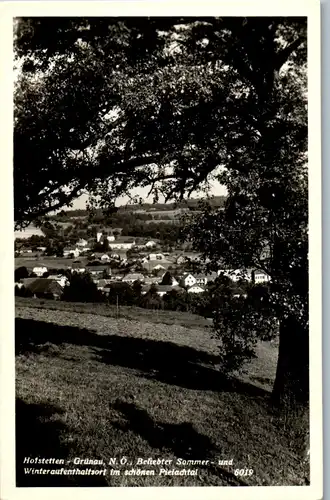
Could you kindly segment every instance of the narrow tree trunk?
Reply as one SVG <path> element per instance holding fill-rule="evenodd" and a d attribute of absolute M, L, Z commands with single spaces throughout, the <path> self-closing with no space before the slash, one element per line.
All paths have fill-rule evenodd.
<path fill-rule="evenodd" d="M 273 402 L 280 410 L 287 431 L 295 442 L 295 450 L 305 458 L 307 458 L 309 453 L 309 333 L 308 328 L 300 324 L 294 317 L 290 317 L 280 322 L 280 328 L 279 351 L 276 376 L 272 396 Z"/>

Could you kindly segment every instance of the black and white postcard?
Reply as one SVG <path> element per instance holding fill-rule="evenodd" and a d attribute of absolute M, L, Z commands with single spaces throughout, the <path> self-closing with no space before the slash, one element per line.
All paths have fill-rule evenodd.
<path fill-rule="evenodd" d="M 209 498 L 264 497 L 315 500 L 322 497 L 321 231 L 320 16 L 318 2 L 202 2 L 196 6 L 181 2 L 89 2 L 4 2 L 1 8 L 2 159 L 1 210 L 4 234 L 1 245 L 2 351 L 2 382 L 1 490 L 4 500 L 32 498 L 140 498 L 205 497 Z"/>

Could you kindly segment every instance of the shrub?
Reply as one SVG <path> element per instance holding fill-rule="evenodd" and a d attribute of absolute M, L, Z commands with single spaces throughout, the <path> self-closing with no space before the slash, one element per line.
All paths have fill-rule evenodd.
<path fill-rule="evenodd" d="M 24 266 L 22 266 L 15 269 L 14 276 L 15 282 L 17 282 L 28 277 L 29 275 L 29 273 L 26 267 Z"/>
<path fill-rule="evenodd" d="M 149 309 L 163 309 L 164 307 L 164 303 L 162 299 L 157 293 L 157 289 L 155 285 L 151 285 L 149 291 L 142 297 L 140 302 L 140 306 Z"/>
<path fill-rule="evenodd" d="M 278 333 L 277 328 L 277 324 L 274 313 L 269 306 L 269 293 L 266 287 L 258 285 L 250 285 L 246 287 L 247 296 L 234 297 L 234 287 L 223 277 L 218 279 L 209 291 L 210 308 L 212 312 L 215 338 L 219 339 L 220 343 L 220 360 L 222 367 L 227 373 L 241 369 L 242 365 L 254 357 L 255 348 L 258 340 L 273 339 Z"/>
<path fill-rule="evenodd" d="M 102 296 L 98 289 L 96 285 L 92 280 L 91 276 L 87 273 L 80 274 L 76 273 L 72 273 L 70 280 L 70 284 L 64 287 L 64 291 L 62 296 L 62 300 L 66 301 L 79 302 L 98 302 L 102 301 Z"/>
<path fill-rule="evenodd" d="M 131 306 L 135 304 L 136 296 L 132 287 L 128 283 L 122 282 L 112 283 L 108 286 L 109 292 L 107 299 L 109 304 L 116 304 L 120 305 Z"/>

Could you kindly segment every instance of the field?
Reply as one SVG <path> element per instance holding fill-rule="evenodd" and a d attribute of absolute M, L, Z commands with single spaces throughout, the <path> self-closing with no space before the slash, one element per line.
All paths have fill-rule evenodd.
<path fill-rule="evenodd" d="M 44 266 L 48 268 L 52 268 L 65 269 L 71 266 L 75 260 L 79 260 L 83 263 L 87 263 L 88 261 L 82 257 L 77 259 L 62 258 L 40 257 L 39 258 L 35 257 L 16 257 L 15 260 L 15 269 L 21 266 L 25 266 L 26 268 L 31 270 L 35 267 L 40 266 Z"/>
<path fill-rule="evenodd" d="M 171 311 L 155 310 L 150 310 L 132 306 L 119 306 L 118 311 L 116 306 L 102 303 L 79 303 L 65 302 L 37 299 L 26 298 L 16 296 L 15 301 L 17 307 L 25 307 L 58 311 L 63 311 L 88 314 L 115 318 L 119 315 L 119 319 L 133 320 L 134 321 L 138 320 L 145 321 L 149 323 L 159 323 L 165 325 L 179 325 L 192 329 L 210 327 L 211 323 L 209 320 L 205 319 L 200 316 L 189 313 Z"/>
<path fill-rule="evenodd" d="M 68 304 L 19 298 L 16 305 L 17 480 L 20 486 L 143 486 L 308 485 L 308 470 L 293 450 L 291 442 L 274 410 L 270 407 L 269 398 L 276 367 L 277 346 L 263 341 L 258 347 L 257 356 L 248 367 L 245 374 L 229 380 L 218 372 L 217 344 L 206 321 L 188 314 L 163 312 L 158 315 L 151 311 L 122 308 L 118 319 L 114 309 L 99 305 Z M 37 456 L 72 460 L 76 457 L 103 460 L 109 472 L 107 476 L 58 476 L 24 475 L 22 464 L 24 458 Z M 198 467 L 198 476 L 158 476 L 160 466 L 144 466 L 145 469 L 157 471 L 155 476 L 124 475 L 124 469 L 132 469 L 138 457 L 158 459 L 184 459 L 211 460 L 214 464 Z M 114 469 L 121 470 L 120 476 L 110 474 L 109 458 L 124 456 L 132 462 L 132 466 L 117 465 Z M 252 476 L 236 477 L 234 469 L 253 469 Z M 233 466 L 219 464 L 218 460 L 233 460 Z"/>

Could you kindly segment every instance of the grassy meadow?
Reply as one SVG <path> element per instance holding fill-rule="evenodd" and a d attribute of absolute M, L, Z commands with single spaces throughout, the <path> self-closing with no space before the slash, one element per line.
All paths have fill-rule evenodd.
<path fill-rule="evenodd" d="M 122 308 L 118 319 L 115 309 L 101 304 L 85 305 L 17 298 L 16 306 L 16 398 L 17 486 L 183 486 L 308 485 L 308 467 L 294 451 L 289 436 L 269 402 L 270 393 L 276 370 L 277 345 L 265 341 L 258 345 L 257 356 L 246 368 L 245 373 L 229 379 L 219 373 L 217 343 L 206 320 L 192 315 L 164 311 L 160 312 Z M 24 474 L 23 457 L 60 457 L 71 461 L 76 457 L 103 460 L 108 472 L 106 476 L 53 476 Z M 149 457 L 156 459 L 212 460 L 213 465 L 198 467 L 198 476 L 158 476 L 159 466 L 143 467 L 156 472 L 154 476 L 125 476 L 124 469 L 135 467 L 136 459 Z M 127 457 L 132 466 L 118 464 L 119 475 L 112 475 L 108 459 Z M 244 477 L 234 476 L 235 469 L 252 469 L 254 474 Z M 231 459 L 234 465 L 221 465 L 218 461 Z"/>

